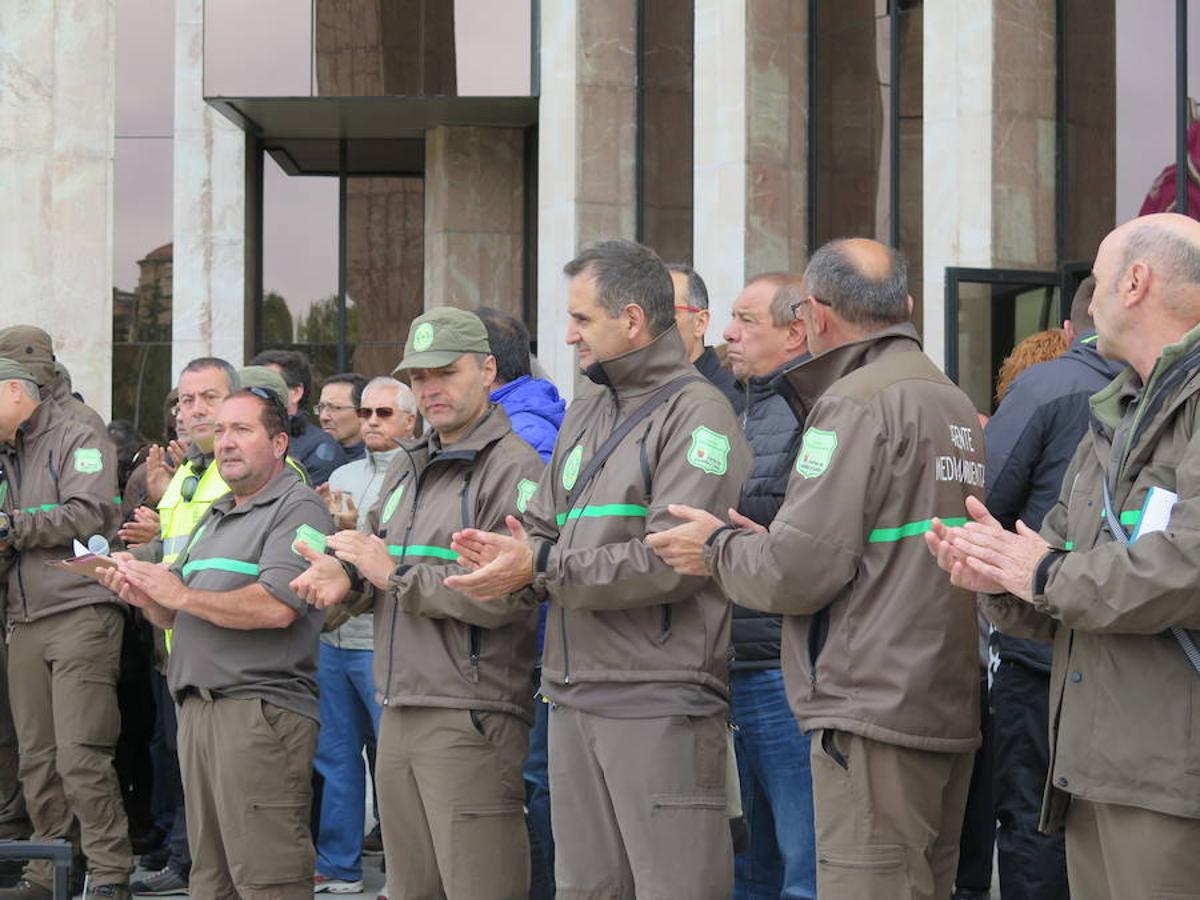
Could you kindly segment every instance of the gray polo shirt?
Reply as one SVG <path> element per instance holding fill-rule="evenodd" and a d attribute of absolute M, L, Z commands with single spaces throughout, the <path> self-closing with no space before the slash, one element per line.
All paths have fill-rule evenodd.
<path fill-rule="evenodd" d="M 300 615 L 287 628 L 243 630 L 221 627 L 182 611 L 176 615 L 167 675 L 170 690 L 178 703 L 188 688 L 207 689 L 220 696 L 260 699 L 318 720 L 317 678 L 318 638 L 324 622 L 324 611 L 310 606 L 289 589 L 288 583 L 308 568 L 306 561 L 291 549 L 298 528 L 306 524 L 326 535 L 333 531 L 333 522 L 322 499 L 287 467 L 255 497 L 236 507 L 232 492 L 215 501 L 195 530 L 188 550 L 171 568 L 192 589 L 226 593 L 257 583 Z"/>

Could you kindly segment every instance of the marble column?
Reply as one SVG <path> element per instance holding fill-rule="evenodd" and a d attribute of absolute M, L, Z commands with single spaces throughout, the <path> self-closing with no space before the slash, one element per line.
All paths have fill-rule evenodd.
<path fill-rule="evenodd" d="M 246 281 L 245 137 L 240 130 L 203 101 L 203 0 L 176 0 L 174 134 L 174 285 L 172 379 L 194 357 L 214 355 L 240 366 L 249 348 L 251 321 L 247 314 L 249 299 Z"/>
<path fill-rule="evenodd" d="M 635 84 L 636 11 L 633 0 L 558 0 L 542 4 L 540 63 L 537 279 L 538 283 L 538 359 L 565 395 L 573 395 L 576 367 L 574 350 L 563 343 L 567 322 L 566 281 L 561 268 L 587 243 L 608 238 L 633 238 L 635 225 Z"/>
<path fill-rule="evenodd" d="M 694 263 L 708 283 L 713 322 L 720 326 L 728 320 L 731 303 L 749 278 L 766 271 L 802 271 L 806 259 L 808 110 L 807 87 L 808 22 L 806 4 L 783 0 L 696 0 L 695 8 Z"/>
<path fill-rule="evenodd" d="M 424 308 L 450 305 L 471 310 L 483 304 L 522 317 L 522 278 L 524 206 L 523 163 L 524 134 L 522 129 L 462 126 L 439 126 L 426 131 Z"/>
<path fill-rule="evenodd" d="M 924 5 L 923 269 L 924 277 L 923 335 L 926 352 L 940 365 L 945 361 L 944 292 L 946 266 L 986 267 L 991 265 L 994 222 L 993 184 L 994 84 L 994 0 L 929 0 Z"/>
<path fill-rule="evenodd" d="M 5 300 L 0 306 L 0 325 L 35 324 L 52 334 L 58 356 L 70 370 L 76 387 L 105 419 L 111 412 L 115 8 L 113 0 L 10 0 L 0 5 L 0 162 L 5 211 L 0 226 L 0 283 L 5 284 Z"/>

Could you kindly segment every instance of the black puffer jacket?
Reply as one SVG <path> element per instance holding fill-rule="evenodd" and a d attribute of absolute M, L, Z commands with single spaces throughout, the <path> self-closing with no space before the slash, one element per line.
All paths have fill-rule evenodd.
<path fill-rule="evenodd" d="M 753 469 L 743 488 L 738 507 L 740 513 L 763 525 L 769 525 L 782 504 L 804 427 L 782 393 L 790 390 L 779 373 L 808 358 L 804 355 L 791 360 L 769 375 L 750 378 L 747 385 L 745 410 L 741 417 L 745 435 L 754 453 Z M 733 671 L 775 668 L 780 665 L 781 617 L 734 605 L 732 629 L 734 656 Z"/>
<path fill-rule="evenodd" d="M 1018 375 L 985 428 L 987 507 L 1006 528 L 1013 529 L 1018 518 L 1035 531 L 1041 527 L 1043 517 L 1056 503 L 1066 469 L 1086 431 L 1090 414 L 1088 398 L 1103 389 L 1125 367 L 1101 357 L 1095 348 L 1095 336 L 1093 332 L 1077 339 L 1061 357 L 1035 365 Z M 1049 673 L 1052 651 L 1052 644 L 992 633 L 992 647 L 1004 658 Z"/>
<path fill-rule="evenodd" d="M 737 414 L 741 415 L 745 405 L 745 392 L 743 387 L 736 379 L 730 370 L 721 364 L 720 358 L 712 347 L 705 347 L 701 355 L 695 360 L 694 365 L 698 372 L 706 378 L 723 393 L 730 402 Z"/>

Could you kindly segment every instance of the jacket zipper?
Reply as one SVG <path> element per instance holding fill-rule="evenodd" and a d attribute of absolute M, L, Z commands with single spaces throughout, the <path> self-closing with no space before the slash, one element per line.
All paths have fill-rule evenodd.
<path fill-rule="evenodd" d="M 663 604 L 661 607 L 661 636 L 664 640 L 670 631 L 672 623 L 672 606 L 669 604 Z"/>
<path fill-rule="evenodd" d="M 482 629 L 478 626 L 473 624 L 468 626 L 468 652 L 471 676 L 472 682 L 477 684 L 480 679 L 479 667 L 480 663 L 480 648 L 482 636 Z M 468 468 L 465 474 L 463 485 L 460 495 L 460 510 L 462 529 L 471 528 L 471 522 L 469 498 L 469 488 L 474 468 Z"/>
<path fill-rule="evenodd" d="M 389 636 L 387 677 L 385 683 L 382 705 L 387 706 L 390 701 L 390 694 L 394 665 L 394 645 L 398 621 L 399 606 L 398 601 L 393 604 L 393 612 Z M 425 469 L 416 477 L 412 497 L 412 506 L 409 520 L 405 530 L 403 542 L 404 552 L 397 565 L 403 564 L 412 530 L 415 524 L 415 517 L 418 506 L 419 493 L 424 473 L 428 468 L 427 464 Z"/>
<path fill-rule="evenodd" d="M 12 507 L 14 511 L 20 509 L 19 498 L 20 475 L 19 452 L 13 454 L 12 461 L 13 474 L 11 477 L 12 487 L 11 491 Z M 21 603 L 24 621 L 30 622 L 27 599 L 27 593 L 23 580 L 23 554 L 18 554 L 16 562 L 18 587 L 21 595 Z"/>

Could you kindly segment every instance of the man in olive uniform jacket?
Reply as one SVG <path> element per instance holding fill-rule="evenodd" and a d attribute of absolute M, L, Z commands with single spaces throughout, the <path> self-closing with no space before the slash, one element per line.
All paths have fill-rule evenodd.
<path fill-rule="evenodd" d="M 653 251 L 632 242 L 610 240 L 585 250 L 564 268 L 569 282 L 567 343 L 575 347 L 585 375 L 604 390 L 572 404 L 562 424 L 555 452 L 525 513 L 529 536 L 514 519 L 506 536 L 468 529 L 455 542 L 469 558 L 480 561 L 494 549 L 499 555 L 475 572 L 446 581 L 482 600 L 526 587 L 533 599 L 549 598 L 541 692 L 551 703 L 549 734 L 552 821 L 556 844 L 556 887 L 559 898 L 634 897 L 728 898 L 732 885 L 732 847 L 726 810 L 726 787 L 730 606 L 709 577 L 678 576 L 645 546 L 644 535 L 675 523 L 666 506 L 688 501 L 721 513 L 736 503 L 753 459 L 728 400 L 691 367 L 675 324 L 673 286 L 666 268 Z M 589 480 L 589 463 L 617 428 L 654 398 L 647 411 Z"/>
<path fill-rule="evenodd" d="M 475 313 L 442 307 L 414 320 L 398 371 L 407 371 L 418 407 L 430 430 L 424 438 L 401 443 L 403 451 L 390 465 L 365 531 L 339 532 L 328 545 L 365 580 L 375 613 L 375 679 L 383 704 L 376 768 L 383 841 L 388 860 L 389 898 L 526 898 L 529 890 L 529 853 L 522 772 L 532 715 L 531 677 L 535 661 L 536 606 L 510 597 L 485 606 L 442 584 L 445 576 L 464 572 L 450 546 L 452 534 L 465 527 L 502 529 L 506 518 L 523 511 L 543 467 L 539 455 L 516 435 L 503 408 L 488 401 L 497 368 L 484 325 Z M 336 561 L 309 551 L 314 567 L 296 582 L 297 592 L 321 606 L 343 598 L 353 585 Z"/>
<path fill-rule="evenodd" d="M 806 425 L 782 506 L 768 528 L 728 526 L 705 512 L 679 508 L 689 523 L 648 540 L 680 572 L 709 572 L 735 603 L 784 615 L 782 660 L 790 704 L 804 732 L 810 732 L 818 865 L 818 896 L 825 900 L 904 897 L 943 900 L 952 892 L 974 752 L 980 741 L 976 618 L 969 594 L 940 580 L 920 537 L 933 516 L 963 517 L 967 497 L 980 497 L 985 482 L 982 432 L 970 400 L 924 355 L 912 324 L 902 256 L 873 240 L 848 240 L 829 243 L 814 254 L 804 275 L 803 298 L 799 301 L 813 358 L 785 372 L 791 400 Z"/>
<path fill-rule="evenodd" d="M 56 360 L 51 336 L 41 328 L 28 325 L 15 325 L 0 330 L 0 357 L 9 358 L 25 368 L 33 377 L 42 399 L 55 401 L 68 417 L 93 430 L 95 434 L 95 446 L 106 446 L 110 441 L 104 420 L 92 409 L 73 396 L 65 370 Z M 0 837 L 28 838 L 30 828 L 23 796 L 17 776 L 18 764 L 17 740 L 10 707 L 5 673 L 7 649 L 0 641 Z M 3 606 L 4 587 L 0 584 L 0 606 Z M 119 509 L 113 509 L 111 514 L 119 519 Z"/>
<path fill-rule="evenodd" d="M 116 597 L 95 582 L 46 564 L 75 555 L 71 544 L 98 535 L 109 541 L 116 540 L 116 457 L 110 442 L 99 442 L 94 430 L 69 418 L 55 401 L 42 399 L 31 373 L 9 360 L 0 360 L 0 534 L 0 552 L 8 558 L 8 683 L 20 750 L 20 775 L 35 840 L 70 839 L 73 819 L 78 819 L 82 849 L 88 860 L 91 896 L 125 896 L 132 863 L 127 821 L 113 762 L 120 721 L 116 690 L 124 617 Z M 53 874 L 46 860 L 29 863 L 23 880 L 0 897 L 49 898 Z"/>
<path fill-rule="evenodd" d="M 333 525 L 324 503 L 285 462 L 288 445 L 286 412 L 275 395 L 259 387 L 236 391 L 222 402 L 217 413 L 215 453 L 221 476 L 232 491 L 215 500 L 194 531 L 187 548 L 168 569 L 125 556 L 105 582 L 160 627 L 175 629 L 167 681 L 178 708 L 178 749 L 184 788 L 189 842 L 192 852 L 191 893 L 199 897 L 307 898 L 312 894 L 315 859 L 309 823 L 312 794 L 311 770 L 317 734 L 318 707 L 316 677 L 318 638 L 325 617 L 290 590 L 289 583 L 308 566 L 294 547 L 299 540 L 319 544 Z"/>
<path fill-rule="evenodd" d="M 1016 532 L 1005 531 L 980 503 L 970 506 L 971 523 L 961 528 L 938 528 L 926 539 L 954 583 L 979 591 L 982 609 L 1000 631 L 1015 636 L 1053 641 L 1049 728 L 1050 761 L 1040 826 L 1046 833 L 1065 828 L 1068 881 L 1072 896 L 1092 900 L 1145 900 L 1196 896 L 1200 879 L 1200 638 L 1200 256 L 1200 222 L 1174 213 L 1140 217 L 1119 227 L 1102 241 L 1092 270 L 1097 282 L 1091 305 L 1100 355 L 1129 364 L 1110 385 L 1091 397 L 1091 424 L 1066 471 L 1058 501 L 1043 520 L 1040 535 L 1018 522 Z"/>

